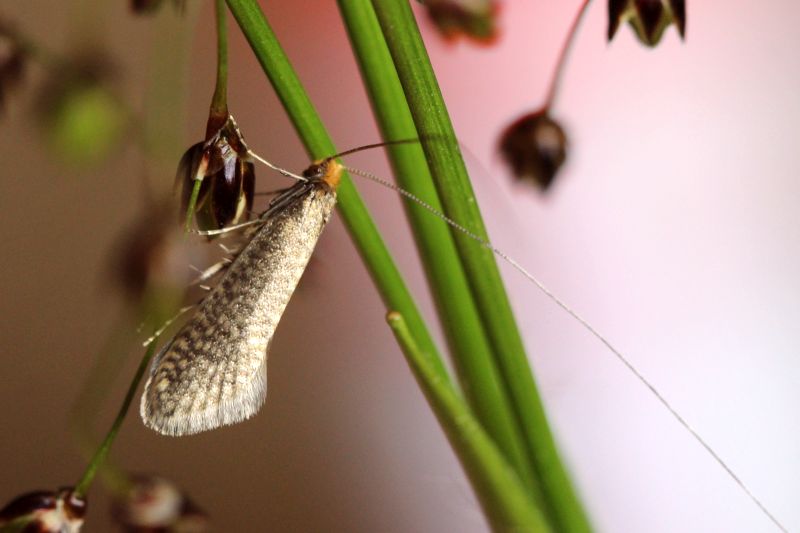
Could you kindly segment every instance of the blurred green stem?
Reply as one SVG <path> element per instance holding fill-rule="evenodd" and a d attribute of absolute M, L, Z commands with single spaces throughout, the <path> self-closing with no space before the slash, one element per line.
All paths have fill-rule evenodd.
<path fill-rule="evenodd" d="M 75 493 L 80 496 L 85 496 L 98 470 L 103 464 L 109 452 L 115 438 L 119 431 L 124 420 L 139 384 L 150 361 L 155 351 L 158 339 L 153 339 L 148 346 L 128 390 L 121 407 L 106 436 L 89 463 L 82 477 L 76 486 Z"/>
<path fill-rule="evenodd" d="M 587 10 L 591 0 L 584 0 L 575 17 L 570 27 L 565 41 L 560 51 L 544 103 L 543 108 L 547 110 L 552 108 L 558 93 L 564 70 L 582 19 Z"/>

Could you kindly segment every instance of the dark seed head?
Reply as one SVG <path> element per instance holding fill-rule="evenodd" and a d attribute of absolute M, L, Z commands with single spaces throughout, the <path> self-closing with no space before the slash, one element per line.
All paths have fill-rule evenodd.
<path fill-rule="evenodd" d="M 518 179 L 529 179 L 535 182 L 541 189 L 546 191 L 551 185 L 559 169 L 566 159 L 567 139 L 562 127 L 544 111 L 538 111 L 523 116 L 510 125 L 501 136 L 499 147 L 501 154 L 510 166 L 513 173 Z"/>

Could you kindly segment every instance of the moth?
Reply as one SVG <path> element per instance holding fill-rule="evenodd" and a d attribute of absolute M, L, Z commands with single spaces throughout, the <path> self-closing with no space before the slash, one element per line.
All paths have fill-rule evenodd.
<path fill-rule="evenodd" d="M 260 227 L 227 268 L 215 288 L 203 299 L 190 319 L 154 358 L 141 400 L 140 413 L 145 425 L 164 435 L 176 436 L 189 435 L 242 421 L 254 415 L 265 402 L 267 352 L 276 327 L 307 265 L 319 238 L 331 215 L 336 202 L 336 193 L 343 167 L 331 157 L 309 167 L 298 182 L 275 197 L 259 220 Z"/>
<path fill-rule="evenodd" d="M 193 434 L 242 421 L 257 413 L 266 398 L 266 365 L 268 348 L 276 327 L 326 225 L 336 203 L 336 191 L 343 169 L 390 188 L 438 216 L 454 229 L 467 235 L 510 264 L 601 342 L 651 393 L 728 474 L 746 495 L 779 527 L 783 527 L 722 459 L 629 360 L 589 323 L 549 290 L 525 268 L 490 243 L 410 193 L 372 174 L 339 164 L 334 158 L 365 149 L 418 140 L 401 140 L 368 145 L 340 153 L 315 163 L 298 176 L 273 165 L 251 152 L 247 153 L 275 170 L 300 180 L 273 199 L 258 221 L 260 225 L 250 240 L 228 267 L 218 284 L 202 302 L 192 317 L 154 358 L 141 401 L 140 412 L 145 425 L 165 435 L 177 436 Z"/>

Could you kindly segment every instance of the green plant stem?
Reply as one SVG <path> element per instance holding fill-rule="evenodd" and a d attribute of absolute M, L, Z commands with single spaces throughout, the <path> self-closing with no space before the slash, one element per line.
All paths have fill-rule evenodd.
<path fill-rule="evenodd" d="M 223 127 L 228 118 L 227 93 L 228 65 L 228 46 L 226 12 L 225 0 L 215 0 L 215 13 L 217 40 L 217 64 L 215 89 L 210 107 L 205 139 L 208 140 Z M 195 215 L 197 201 L 204 176 L 195 177 L 188 203 L 184 227 L 184 233 L 188 235 Z"/>
<path fill-rule="evenodd" d="M 545 532 L 550 530 L 541 512 L 535 505 L 514 471 L 450 384 L 446 382 L 431 368 L 429 360 L 421 351 L 399 313 L 391 312 L 386 317 L 404 353 L 408 363 L 438 420 L 452 442 L 478 496 L 487 517 L 495 531 Z"/>
<path fill-rule="evenodd" d="M 214 124 L 212 131 L 207 131 L 206 138 L 208 138 L 216 132 L 224 123 L 228 116 L 227 95 L 228 63 L 228 45 L 227 30 L 226 9 L 225 0 L 215 0 L 215 7 L 217 38 L 217 66 L 215 91 L 213 95 L 210 111 L 210 115 L 220 121 L 220 124 Z M 209 127 L 212 127 L 211 120 L 209 120 Z"/>
<path fill-rule="evenodd" d="M 121 427 L 139 384 L 150 361 L 155 351 L 157 339 L 154 339 L 148 346 L 128 390 L 119 412 L 105 438 L 96 451 L 75 489 L 76 494 L 80 496 L 85 496 L 98 470 L 104 462 L 109 452 L 115 438 Z"/>
<path fill-rule="evenodd" d="M 556 531 L 576 532 L 590 530 L 588 522 L 558 454 L 513 315 L 492 251 L 465 235 L 455 232 L 455 240 L 483 321 L 486 327 L 504 379 L 504 385 L 512 399 L 517 424 L 525 434 L 527 450 L 535 467 L 548 516 Z M 488 239 L 448 113 L 410 6 L 406 0 L 373 0 L 373 4 L 406 95 L 426 156 L 435 183 L 446 214 L 483 239 Z"/>
<path fill-rule="evenodd" d="M 289 61 L 255 0 L 227 0 L 229 8 L 237 21 L 265 73 L 270 80 L 288 115 L 311 157 L 315 159 L 321 159 L 337 152 L 329 136 Z M 446 369 L 430 334 L 398 270 L 365 206 L 348 175 L 344 172 L 338 190 L 338 207 L 343 220 L 387 307 L 399 310 L 406 318 L 410 329 L 437 371 L 443 379 L 450 380 Z"/>
<path fill-rule="evenodd" d="M 453 357 L 463 391 L 478 420 L 497 444 L 529 489 L 534 489 L 533 468 L 525 452 L 524 438 L 515 423 L 509 400 L 500 384 L 500 378 L 448 226 L 420 205 L 406 200 L 404 203 L 426 274 Z M 384 140 L 416 138 L 417 132 L 400 83 L 370 0 L 338 0 L 339 8 L 346 26 Z M 440 212 L 442 208 L 430 175 L 424 153 L 419 143 L 389 146 L 390 159 L 399 185 Z"/>
<path fill-rule="evenodd" d="M 112 386 L 123 367 L 124 359 L 120 356 L 133 340 L 131 324 L 133 321 L 128 310 L 120 317 L 100 350 L 96 355 L 94 363 L 70 411 L 69 424 L 82 455 L 88 459 L 94 456 L 96 449 L 96 440 L 93 429 L 98 408 L 106 400 Z M 128 486 L 127 476 L 109 461 L 105 461 L 102 471 L 104 482 L 112 490 L 117 492 Z"/>

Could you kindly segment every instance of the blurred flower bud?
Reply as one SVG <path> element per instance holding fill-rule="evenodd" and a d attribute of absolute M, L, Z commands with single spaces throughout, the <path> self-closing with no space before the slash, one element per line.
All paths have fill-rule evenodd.
<path fill-rule="evenodd" d="M 0 20 L 0 112 L 4 112 L 8 96 L 11 91 L 17 87 L 23 77 L 27 56 L 23 48 L 16 40 L 10 30 L 5 27 Z"/>
<path fill-rule="evenodd" d="M 154 13 L 164 2 L 164 0 L 131 0 L 130 5 L 132 12 L 139 14 L 147 14 Z M 183 10 L 185 4 L 185 0 L 174 0 L 172 2 L 176 9 Z"/>
<path fill-rule="evenodd" d="M 429 16 L 440 32 L 447 39 L 453 39 L 460 35 L 464 35 L 477 41 L 486 43 L 494 40 L 497 36 L 496 17 L 498 9 L 495 0 L 424 0 Z"/>
<path fill-rule="evenodd" d="M 183 156 L 179 164 L 176 176 L 176 185 L 181 186 L 181 221 L 190 207 L 192 192 L 197 182 L 201 182 L 199 192 L 194 209 L 196 223 L 199 230 L 215 230 L 247 219 L 252 208 L 255 190 L 255 173 L 253 163 L 249 160 L 248 149 L 233 117 L 228 115 L 222 127 L 212 134 L 207 141 L 193 145 Z"/>
<path fill-rule="evenodd" d="M 132 484 L 125 495 L 114 502 L 112 512 L 115 521 L 128 532 L 150 532 L 201 533 L 209 530 L 209 521 L 205 513 L 193 504 L 185 494 L 165 479 L 153 476 L 139 476 L 132 479 Z"/>
<path fill-rule="evenodd" d="M 0 529 L 28 533 L 78 533 L 82 527 L 87 506 L 86 500 L 76 495 L 72 488 L 64 488 L 57 492 L 47 491 L 36 491 L 19 496 L 6 505 L 0 512 Z"/>
<path fill-rule="evenodd" d="M 96 164 L 105 159 L 119 142 L 128 118 L 120 101 L 109 90 L 110 70 L 102 60 L 82 58 L 59 67 L 51 73 L 50 78 L 44 85 L 40 99 L 41 118 L 49 143 L 56 153 L 66 161 L 79 166 Z"/>
<path fill-rule="evenodd" d="M 210 262 L 209 254 L 217 251 L 211 247 L 194 246 L 174 222 L 174 204 L 169 200 L 142 210 L 137 219 L 127 227 L 117 240 L 111 255 L 110 273 L 114 282 L 122 288 L 130 303 L 142 306 L 144 315 L 149 317 L 157 324 L 172 317 L 185 300 L 188 286 L 197 278 L 197 273 L 187 265 L 204 265 Z"/>
<path fill-rule="evenodd" d="M 552 183 L 557 172 L 566 159 L 567 139 L 562 127 L 550 117 L 547 111 L 537 111 L 523 116 L 511 124 L 502 134 L 499 146 L 501 154 L 510 166 L 514 175 L 520 179 L 531 179 L 545 192 Z"/>
<path fill-rule="evenodd" d="M 160 7 L 164 0 L 131 0 L 130 4 L 132 12 L 139 14 L 148 14 L 156 11 Z"/>
<path fill-rule="evenodd" d="M 185 267 L 189 259 L 182 244 L 183 240 L 172 222 L 171 212 L 166 209 L 154 207 L 145 211 L 124 233 L 119 240 L 119 249 L 114 253 L 115 263 L 113 271 L 119 283 L 132 299 L 138 299 L 149 286 L 165 286 L 184 287 L 188 281 L 188 272 Z M 174 268 L 173 264 L 180 264 L 179 270 Z"/>
<path fill-rule="evenodd" d="M 644 44 L 652 47 L 658 44 L 665 30 L 670 24 L 675 23 L 682 39 L 685 34 L 686 17 L 684 0 L 609 0 L 608 7 L 609 16 L 608 35 L 608 41 L 612 39 L 620 25 L 626 21 L 631 25 L 640 41 Z"/>

